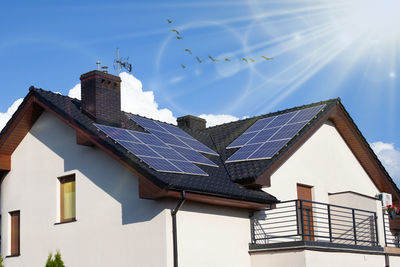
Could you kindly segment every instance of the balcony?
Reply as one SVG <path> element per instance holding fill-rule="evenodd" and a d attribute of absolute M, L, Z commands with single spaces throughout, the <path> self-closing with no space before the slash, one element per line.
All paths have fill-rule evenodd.
<path fill-rule="evenodd" d="M 377 216 L 375 212 L 322 203 L 303 200 L 294 200 L 277 203 L 275 207 L 266 211 L 264 218 L 256 218 L 254 215 L 251 221 L 251 249 L 266 248 L 288 247 L 299 246 L 318 246 L 338 248 L 347 248 L 379 251 L 383 250 L 379 245 L 377 223 Z"/>

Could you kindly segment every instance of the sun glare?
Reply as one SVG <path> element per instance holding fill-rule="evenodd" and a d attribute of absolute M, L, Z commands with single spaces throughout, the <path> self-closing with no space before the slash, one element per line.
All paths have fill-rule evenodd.
<path fill-rule="evenodd" d="M 344 24 L 348 29 L 360 34 L 369 34 L 373 38 L 384 40 L 396 39 L 400 37 L 400 0 L 354 0 L 348 1 L 344 8 L 344 14 L 337 13 L 338 19 L 343 19 L 345 23 Z"/>

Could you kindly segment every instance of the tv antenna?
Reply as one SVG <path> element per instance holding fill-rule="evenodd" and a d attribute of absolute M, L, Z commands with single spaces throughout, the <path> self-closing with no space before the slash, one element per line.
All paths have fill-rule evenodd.
<path fill-rule="evenodd" d="M 131 72 L 132 70 L 132 64 L 128 63 L 129 57 L 125 58 L 120 58 L 119 55 L 119 48 L 117 48 L 117 57 L 114 61 L 114 69 L 117 69 L 117 72 L 119 75 L 121 67 L 125 69 L 126 71 Z"/>

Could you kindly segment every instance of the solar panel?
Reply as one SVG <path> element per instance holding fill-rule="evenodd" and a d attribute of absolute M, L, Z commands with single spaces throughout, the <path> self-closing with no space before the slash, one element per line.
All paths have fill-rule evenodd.
<path fill-rule="evenodd" d="M 226 149 L 241 147 L 233 155 L 226 160 L 226 163 L 251 160 L 270 159 L 287 144 L 293 137 L 297 135 L 302 128 L 310 122 L 326 105 L 326 104 L 300 110 L 282 114 L 258 120 L 241 135 L 230 144 Z"/>
<path fill-rule="evenodd" d="M 165 172 L 200 175 L 205 176 L 209 175 L 191 162 L 195 161 L 187 159 L 187 158 L 160 140 L 157 136 L 147 133 L 140 132 L 108 126 L 97 124 L 93 124 L 99 129 L 130 152 L 139 158 L 156 171 Z M 204 164 L 212 166 L 218 166 L 212 163 L 202 155 L 197 152 L 190 150 L 207 160 L 202 160 L 201 164 Z"/>
<path fill-rule="evenodd" d="M 183 147 L 177 147 L 173 146 L 174 150 L 175 150 L 184 157 L 191 162 L 200 164 L 205 165 L 213 166 L 214 167 L 219 167 L 216 164 L 201 154 L 191 149 L 181 148 Z"/>
<path fill-rule="evenodd" d="M 129 115 L 130 120 L 131 119 L 144 128 L 161 139 L 161 140 L 170 145 L 178 146 L 187 148 L 191 148 L 199 152 L 218 156 L 218 153 L 217 153 L 194 138 L 178 127 L 161 122 L 156 122 L 152 120 L 134 115 Z M 158 129 L 153 125 L 155 124 L 157 125 Z"/>
<path fill-rule="evenodd" d="M 167 145 L 158 138 L 155 136 L 151 134 L 139 132 L 134 131 L 130 131 L 129 133 L 146 145 L 150 145 L 162 147 L 168 147 Z"/>

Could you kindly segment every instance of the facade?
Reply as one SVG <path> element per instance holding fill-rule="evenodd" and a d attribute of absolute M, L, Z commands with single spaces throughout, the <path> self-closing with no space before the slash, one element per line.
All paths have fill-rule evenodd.
<path fill-rule="evenodd" d="M 132 115 L 120 111 L 119 78 L 102 72 L 95 71 L 82 75 L 82 102 L 33 87 L 0 136 L 1 220 L 1 254 L 5 256 L 5 266 L 44 266 L 48 254 L 60 250 L 66 266 L 232 266 L 244 267 L 281 266 L 400 266 L 400 259 L 396 246 L 396 221 L 388 219 L 377 196 L 383 192 L 391 194 L 395 205 L 400 201 L 399 191 L 370 148 L 338 99 L 331 100 L 208 128 L 203 120 L 192 116 L 178 118 L 178 124 L 181 129 L 216 153 L 204 155 L 217 166 L 196 164 L 206 175 L 157 171 L 140 157 L 120 145 L 121 141 L 95 128 L 98 124 L 147 133 L 151 131 L 128 118 Z M 239 148 L 226 148 L 258 121 L 323 105 L 323 108 L 276 153 L 268 159 L 228 162 Z"/>

